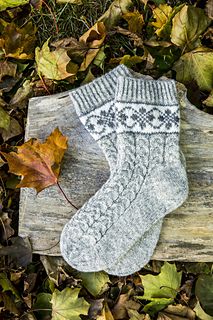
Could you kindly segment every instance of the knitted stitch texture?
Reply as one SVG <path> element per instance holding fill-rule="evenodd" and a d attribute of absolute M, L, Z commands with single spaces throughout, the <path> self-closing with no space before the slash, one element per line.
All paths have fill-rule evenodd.
<path fill-rule="evenodd" d="M 62 234 L 66 235 L 68 239 L 62 248 L 66 246 L 65 250 L 66 260 L 74 267 L 82 271 L 95 271 L 109 268 L 122 258 L 151 226 L 156 223 L 168 213 L 178 207 L 185 200 L 188 191 L 186 174 L 184 166 L 180 163 L 179 150 L 179 109 L 176 97 L 176 89 L 173 81 L 145 81 L 127 78 L 120 78 L 118 85 L 116 108 L 116 113 L 118 148 L 117 170 L 101 197 L 97 201 L 96 197 L 91 198 L 86 205 L 82 207 L 65 227 Z"/>
<path fill-rule="evenodd" d="M 143 78 L 143 75 L 136 73 L 123 65 L 119 65 L 119 66 L 100 78 L 98 78 L 91 83 L 70 92 L 71 99 L 75 107 L 77 113 L 80 119 L 87 129 L 93 136 L 100 146 L 108 159 L 111 171 L 116 168 L 117 155 L 116 138 L 115 113 L 114 102 L 117 78 L 119 74 Z M 138 268 L 139 264 L 141 267 L 147 263 L 152 255 L 157 243 L 161 229 L 161 223 L 156 223 L 151 227 L 149 231 L 142 235 L 141 240 L 122 261 L 121 259 L 119 267 L 113 266 L 113 271 L 109 270 L 105 270 L 110 274 L 124 275 L 127 266 L 130 274 L 139 269 Z M 67 261 L 69 246 L 66 241 L 69 241 L 69 236 L 63 231 L 61 238 L 61 248 L 62 254 Z M 106 99 L 102 105 L 100 95 L 103 90 L 104 92 L 104 85 L 109 85 L 108 80 L 110 78 L 110 86 L 108 89 L 108 94 L 104 95 Z M 94 196 L 98 197 L 101 192 L 104 192 L 105 184 L 102 189 Z M 109 135 L 104 136 L 104 132 L 111 132 Z M 100 128 L 102 124 L 104 128 Z M 106 110 L 103 110 L 105 105 Z M 141 251 L 144 254 L 140 254 Z"/>

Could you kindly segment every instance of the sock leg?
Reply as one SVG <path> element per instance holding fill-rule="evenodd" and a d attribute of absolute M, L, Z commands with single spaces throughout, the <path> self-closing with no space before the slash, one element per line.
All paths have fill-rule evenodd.
<path fill-rule="evenodd" d="M 91 271 L 91 261 L 96 260 L 100 269 L 112 266 L 115 262 L 120 260 L 127 250 L 156 222 L 183 202 L 187 194 L 187 183 L 185 171 L 179 159 L 178 135 L 179 125 L 178 106 L 176 101 L 173 82 L 167 83 L 161 82 L 156 85 L 155 81 L 147 82 L 147 81 L 136 83 L 136 89 L 132 78 L 133 83 L 122 83 L 121 90 L 123 95 L 127 98 L 126 87 L 131 94 L 128 106 L 124 105 L 122 100 L 118 101 L 122 104 L 121 110 L 117 103 L 118 115 L 118 144 L 119 148 L 117 165 L 118 169 L 106 191 L 99 203 L 93 199 L 87 209 L 73 217 L 69 225 L 69 230 L 71 234 L 71 251 L 69 256 L 73 266 L 80 270 Z M 82 227 L 86 213 L 91 223 L 87 224 L 86 228 Z M 144 100 L 134 101 L 134 90 L 140 93 L 137 97 Z M 170 190 L 168 196 L 165 190 Z M 156 105 L 164 109 L 154 107 Z"/>

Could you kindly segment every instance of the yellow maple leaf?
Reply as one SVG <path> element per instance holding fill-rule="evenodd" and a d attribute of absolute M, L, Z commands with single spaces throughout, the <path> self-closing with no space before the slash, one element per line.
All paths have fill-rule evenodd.
<path fill-rule="evenodd" d="M 154 17 L 156 21 L 151 23 L 155 28 L 156 26 L 156 31 L 155 31 L 158 36 L 160 35 L 167 22 L 168 22 L 171 17 L 173 9 L 172 8 L 172 7 L 166 4 L 160 4 L 159 7 L 155 8 L 153 11 L 153 17 Z"/>
<path fill-rule="evenodd" d="M 71 60 L 67 53 L 67 50 L 63 48 L 56 48 L 56 50 L 52 51 L 51 52 L 48 45 L 49 43 L 49 38 L 43 45 L 41 49 L 37 47 L 35 53 L 35 58 L 37 66 L 38 73 L 44 75 L 46 78 L 54 80 L 61 80 L 67 78 L 76 74 L 78 70 L 78 68 L 77 64 L 71 62 Z M 69 63 L 69 70 L 71 70 L 71 72 L 67 72 L 67 67 Z"/>

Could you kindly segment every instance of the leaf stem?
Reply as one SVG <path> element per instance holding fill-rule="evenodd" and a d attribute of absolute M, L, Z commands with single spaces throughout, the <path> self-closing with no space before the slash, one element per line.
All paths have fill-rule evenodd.
<path fill-rule="evenodd" d="M 70 205 L 71 203 L 71 206 L 75 208 L 77 210 L 79 209 L 70 201 L 72 200 L 69 200 L 62 188 L 59 183 L 58 181 L 57 184 L 57 185 L 60 190 L 65 198 L 68 202 Z"/>

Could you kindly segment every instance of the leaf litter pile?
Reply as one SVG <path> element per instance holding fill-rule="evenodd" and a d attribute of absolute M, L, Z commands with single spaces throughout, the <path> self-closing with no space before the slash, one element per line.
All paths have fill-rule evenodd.
<path fill-rule="evenodd" d="M 213 267 L 211 263 L 173 263 L 152 261 L 139 272 L 130 276 L 121 278 L 108 275 L 104 272 L 92 273 L 80 273 L 64 264 L 60 259 L 44 256 L 32 255 L 30 241 L 18 236 L 18 215 L 19 187 L 35 188 L 37 192 L 56 184 L 61 189 L 58 180 L 62 158 L 67 148 L 67 138 L 56 128 L 44 142 L 34 139 L 24 142 L 24 133 L 26 121 L 28 100 L 32 97 L 57 93 L 77 87 L 83 83 L 87 83 L 119 64 L 124 64 L 138 72 L 157 78 L 164 76 L 176 79 L 187 87 L 188 99 L 201 110 L 213 115 L 213 29 L 212 25 L 213 1 L 145 0 L 108 0 L 104 1 L 68 0 L 0 0 L 0 173 L 0 319 L 45 320 L 51 319 L 60 320 L 70 319 L 75 320 L 86 319 L 109 320 L 120 319 L 143 320 L 157 319 L 162 320 L 200 319 L 207 320 L 213 319 Z"/>

